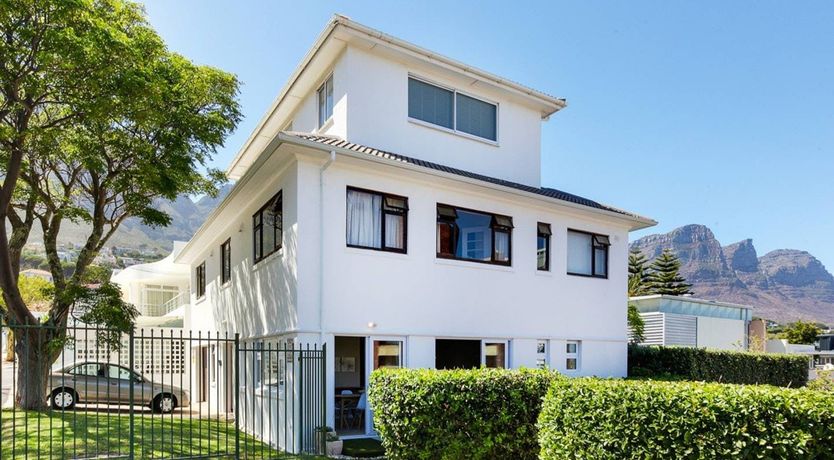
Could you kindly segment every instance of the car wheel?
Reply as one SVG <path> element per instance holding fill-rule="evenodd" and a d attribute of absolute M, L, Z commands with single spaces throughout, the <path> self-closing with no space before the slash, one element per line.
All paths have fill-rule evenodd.
<path fill-rule="evenodd" d="M 61 410 L 68 410 L 73 408 L 77 401 L 77 393 L 70 388 L 58 388 L 53 391 L 51 398 L 51 404 L 54 409 Z"/>
<path fill-rule="evenodd" d="M 153 403 L 153 408 L 156 412 L 161 413 L 169 413 L 173 411 L 176 406 L 176 399 L 173 395 L 169 394 L 161 394 L 156 396 Z"/>

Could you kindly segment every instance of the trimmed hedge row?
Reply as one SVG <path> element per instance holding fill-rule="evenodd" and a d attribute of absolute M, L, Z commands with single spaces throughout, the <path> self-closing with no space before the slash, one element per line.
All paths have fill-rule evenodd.
<path fill-rule="evenodd" d="M 544 402 L 538 425 L 542 459 L 625 459 L 668 458 L 707 459 L 727 458 L 740 459 L 752 458 L 801 459 L 834 458 L 834 399 L 827 393 L 804 389 L 788 389 L 765 386 L 748 386 L 708 383 L 576 379 L 555 381 Z"/>
<path fill-rule="evenodd" d="M 496 369 L 450 370 L 407 369 L 391 370 L 382 369 L 373 372 L 370 379 L 369 402 L 374 412 L 375 427 L 380 434 L 388 459 L 536 459 L 539 451 L 536 424 L 543 398 L 551 384 L 561 378 L 556 372 L 544 370 L 502 370 Z"/>
<path fill-rule="evenodd" d="M 743 384 L 767 384 L 786 387 L 800 387 L 806 385 L 808 378 L 808 360 L 804 356 L 710 350 L 699 348 L 630 345 L 628 353 L 628 376 L 641 377 L 654 377 L 670 375 L 688 380 Z"/>

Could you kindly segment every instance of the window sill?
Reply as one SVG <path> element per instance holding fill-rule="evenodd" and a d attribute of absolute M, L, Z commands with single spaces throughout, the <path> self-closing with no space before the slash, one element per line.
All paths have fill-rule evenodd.
<path fill-rule="evenodd" d="M 366 248 L 351 246 L 345 246 L 345 253 L 358 255 L 371 256 L 378 256 L 402 260 L 406 259 L 408 255 L 406 252 L 390 251 L 372 248 Z"/>
<path fill-rule="evenodd" d="M 592 275 L 576 273 L 567 272 L 566 274 L 570 276 L 574 276 L 582 278 L 597 279 L 608 279 L 608 276 Z"/>
<path fill-rule="evenodd" d="M 198 305 L 205 302 L 207 297 L 206 295 L 203 295 L 195 299 L 195 305 Z"/>
<path fill-rule="evenodd" d="M 450 134 L 462 137 L 467 139 L 476 141 L 496 147 L 500 147 L 500 144 L 496 141 L 484 138 L 456 130 L 437 125 L 432 123 L 409 117 L 406 119 L 411 123 Z"/>
<path fill-rule="evenodd" d="M 459 267 L 498 271 L 511 273 L 515 272 L 514 268 L 510 265 L 501 265 L 484 262 L 462 260 L 456 259 L 451 259 L 436 257 L 435 264 Z"/>
<path fill-rule="evenodd" d="M 552 271 L 548 270 L 538 270 L 537 268 L 536 272 L 536 276 L 551 278 L 554 276 Z"/>
<path fill-rule="evenodd" d="M 220 286 L 220 290 L 223 291 L 229 288 L 231 284 L 231 280 L 230 280 L 223 282 Z"/>
<path fill-rule="evenodd" d="M 256 272 L 264 266 L 269 265 L 277 259 L 282 258 L 284 251 L 283 247 L 256 262 L 252 266 L 252 272 Z"/>
<path fill-rule="evenodd" d="M 332 114 L 322 125 L 315 130 L 315 134 L 322 134 L 329 129 L 334 125 L 334 118 Z"/>

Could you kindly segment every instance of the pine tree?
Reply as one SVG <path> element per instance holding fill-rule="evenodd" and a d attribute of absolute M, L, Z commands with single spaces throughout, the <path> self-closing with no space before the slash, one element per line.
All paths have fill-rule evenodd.
<path fill-rule="evenodd" d="M 628 263 L 628 297 L 647 295 L 648 293 L 647 289 L 648 275 L 646 268 L 647 259 L 644 254 L 636 249 L 632 249 L 629 254 Z"/>
<path fill-rule="evenodd" d="M 646 288 L 650 294 L 682 295 L 691 293 L 691 285 L 679 273 L 681 264 L 679 259 L 671 250 L 667 248 L 651 264 L 647 276 Z"/>

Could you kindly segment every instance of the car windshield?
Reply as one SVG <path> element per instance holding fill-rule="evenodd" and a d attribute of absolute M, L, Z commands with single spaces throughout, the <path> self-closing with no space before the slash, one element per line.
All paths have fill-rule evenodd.
<path fill-rule="evenodd" d="M 108 377 L 112 379 L 126 380 L 130 380 L 132 378 L 136 378 L 135 374 L 134 374 L 127 369 L 120 366 L 108 365 Z"/>

